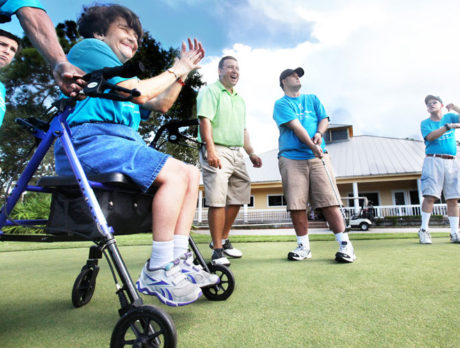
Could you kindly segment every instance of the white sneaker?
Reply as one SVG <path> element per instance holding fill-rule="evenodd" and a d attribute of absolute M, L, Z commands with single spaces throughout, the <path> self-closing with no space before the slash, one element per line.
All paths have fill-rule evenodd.
<path fill-rule="evenodd" d="M 288 253 L 288 259 L 291 260 L 300 261 L 306 259 L 311 259 L 312 257 L 312 255 L 311 250 L 304 247 L 302 243 L 298 244 L 297 248 L 292 251 Z"/>
<path fill-rule="evenodd" d="M 190 304 L 197 300 L 202 295 L 202 291 L 196 284 L 192 284 L 182 272 L 178 260 L 168 263 L 165 267 L 153 269 L 149 269 L 149 259 L 142 269 L 141 274 L 136 284 L 138 291 L 147 295 L 157 296 L 160 301 L 165 304 L 171 306 L 181 306 Z"/>
<path fill-rule="evenodd" d="M 223 253 L 230 257 L 235 258 L 241 258 L 243 255 L 243 253 L 239 250 L 233 247 L 229 239 L 228 238 L 222 246 L 223 250 Z M 209 245 L 210 249 L 214 249 L 213 242 L 211 241 Z"/>
<path fill-rule="evenodd" d="M 420 244 L 432 244 L 432 242 L 430 234 L 427 230 L 420 228 L 420 229 L 418 232 L 418 233 Z"/>
<path fill-rule="evenodd" d="M 351 243 L 352 242 L 342 241 L 338 251 L 335 256 L 335 260 L 338 262 L 350 263 L 354 262 L 357 258 L 354 252 L 354 249 Z"/>
<path fill-rule="evenodd" d="M 205 271 L 201 265 L 194 264 L 193 260 L 193 256 L 192 252 L 188 252 L 180 257 L 180 265 L 183 274 L 185 274 L 189 281 L 194 284 L 198 285 L 200 287 L 205 287 L 217 284 L 221 281 L 218 275 L 209 273 Z"/>
<path fill-rule="evenodd" d="M 459 233 L 454 233 L 456 234 L 450 234 L 450 242 L 453 243 L 460 243 L 460 237 Z"/>
<path fill-rule="evenodd" d="M 230 266 L 230 262 L 223 254 L 223 249 L 214 249 L 212 254 L 212 258 L 211 263 L 215 265 L 219 265 Z"/>

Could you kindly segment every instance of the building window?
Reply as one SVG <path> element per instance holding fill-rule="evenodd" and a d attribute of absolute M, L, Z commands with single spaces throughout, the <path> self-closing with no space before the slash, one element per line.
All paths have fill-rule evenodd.
<path fill-rule="evenodd" d="M 403 191 L 396 191 L 394 192 L 393 193 L 393 199 L 394 205 L 406 205 L 405 192 Z"/>
<path fill-rule="evenodd" d="M 284 195 L 267 195 L 268 207 L 275 207 L 286 206 Z"/>
<path fill-rule="evenodd" d="M 378 192 L 365 192 L 361 193 L 360 191 L 359 196 L 360 197 L 366 197 L 368 200 L 368 205 L 376 206 L 380 205 L 380 201 L 379 194 Z M 344 203 L 350 207 L 354 206 L 354 202 L 351 200 L 347 200 L 349 201 Z M 364 200 L 360 200 L 359 203 L 361 207 L 363 206 L 364 202 Z M 348 197 L 353 197 L 353 193 L 348 193 Z"/>
<path fill-rule="evenodd" d="M 410 204 L 414 205 L 419 204 L 420 204 L 419 195 L 418 191 L 414 190 L 409 192 L 410 198 Z"/>

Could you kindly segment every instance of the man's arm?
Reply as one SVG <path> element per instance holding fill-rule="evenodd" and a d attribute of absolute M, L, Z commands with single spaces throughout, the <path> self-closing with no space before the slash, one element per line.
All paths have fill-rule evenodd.
<path fill-rule="evenodd" d="M 58 41 L 54 27 L 51 20 L 44 10 L 38 8 L 26 7 L 22 7 L 16 13 L 21 25 L 27 36 L 40 53 L 52 67 L 54 76 L 60 88 L 65 94 L 73 96 L 77 94 L 86 82 L 80 78 L 85 74 L 80 69 L 69 63 L 63 50 Z"/>
<path fill-rule="evenodd" d="M 319 145 L 316 145 L 310 137 L 307 131 L 303 127 L 298 119 L 294 119 L 294 120 L 288 122 L 284 124 L 286 126 L 290 128 L 299 139 L 302 142 L 308 147 L 311 149 L 315 156 L 316 157 L 321 158 L 323 155 L 322 150 Z"/>
<path fill-rule="evenodd" d="M 215 149 L 215 145 L 213 139 L 211 122 L 208 118 L 199 116 L 199 126 L 201 138 L 205 143 L 206 147 L 207 157 L 208 164 L 213 167 L 221 169 L 222 167 L 221 161 L 217 154 Z"/>
<path fill-rule="evenodd" d="M 314 144 L 319 145 L 321 145 L 323 134 L 327 131 L 329 124 L 329 118 L 326 117 L 321 120 L 318 125 L 317 130 L 312 140 Z"/>
<path fill-rule="evenodd" d="M 260 157 L 255 153 L 253 148 L 250 142 L 250 139 L 249 134 L 245 128 L 244 133 L 244 143 L 243 147 L 246 152 L 249 156 L 249 157 L 255 168 L 260 168 L 262 165 L 262 161 Z"/>
<path fill-rule="evenodd" d="M 453 129 L 460 128 L 460 123 L 448 123 L 429 133 L 425 138 L 425 140 L 430 141 L 436 140 L 436 139 L 440 137 L 444 134 L 451 129 Z"/>

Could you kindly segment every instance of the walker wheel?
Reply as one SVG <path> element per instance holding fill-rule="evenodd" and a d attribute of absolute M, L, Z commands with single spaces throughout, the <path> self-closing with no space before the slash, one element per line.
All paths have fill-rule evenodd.
<path fill-rule="evenodd" d="M 230 297 L 234 290 L 235 282 L 233 274 L 231 270 L 227 267 L 223 265 L 218 265 L 208 264 L 209 269 L 211 273 L 218 275 L 220 279 L 220 283 L 216 285 L 208 287 L 202 288 L 202 291 L 206 298 L 213 301 L 223 301 Z"/>
<path fill-rule="evenodd" d="M 117 323 L 112 334 L 111 341 L 111 348 L 128 347 L 144 348 L 151 347 L 156 347 L 175 348 L 177 345 L 177 335 L 175 326 L 170 316 L 162 310 L 153 306 L 147 305 L 133 308 L 124 314 Z"/>
<path fill-rule="evenodd" d="M 80 307 L 87 304 L 91 299 L 94 293 L 96 284 L 96 277 L 99 270 L 99 266 L 89 267 L 85 265 L 76 279 L 72 291 L 72 302 L 75 307 Z"/>

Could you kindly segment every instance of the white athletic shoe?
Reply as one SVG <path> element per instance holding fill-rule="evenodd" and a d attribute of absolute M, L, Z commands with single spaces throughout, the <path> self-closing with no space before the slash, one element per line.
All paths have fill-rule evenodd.
<path fill-rule="evenodd" d="M 230 266 L 230 262 L 223 254 L 223 249 L 214 249 L 212 254 L 212 258 L 211 263 L 215 265 L 219 265 Z"/>
<path fill-rule="evenodd" d="M 194 284 L 198 285 L 200 287 L 205 287 L 217 284 L 221 281 L 218 275 L 209 273 L 205 271 L 201 265 L 194 264 L 193 260 L 193 256 L 192 252 L 188 252 L 180 257 L 180 265 L 183 274 L 185 274 L 189 281 Z"/>
<path fill-rule="evenodd" d="M 289 260 L 300 261 L 306 259 L 311 259 L 312 255 L 311 250 L 304 247 L 303 244 L 299 243 L 296 249 L 288 253 L 288 258 Z"/>
<path fill-rule="evenodd" d="M 235 258 L 241 258 L 243 255 L 243 253 L 239 250 L 233 247 L 229 239 L 228 238 L 222 246 L 224 254 L 230 257 Z M 210 249 L 214 249 L 213 242 L 211 241 L 209 245 Z"/>
<path fill-rule="evenodd" d="M 420 244 L 432 244 L 432 242 L 430 234 L 427 230 L 420 228 L 420 229 L 418 232 L 418 233 Z"/>
<path fill-rule="evenodd" d="M 342 241 L 338 251 L 335 256 L 335 260 L 338 262 L 350 263 L 354 262 L 357 258 L 354 252 L 354 249 L 351 243 L 352 242 Z"/>
<path fill-rule="evenodd" d="M 454 233 L 456 234 L 450 234 L 450 242 L 453 243 L 460 243 L 460 237 L 459 233 Z"/>
<path fill-rule="evenodd" d="M 171 306 L 181 306 L 190 304 L 197 300 L 202 295 L 202 291 L 196 284 L 192 284 L 182 272 L 178 259 L 161 268 L 149 269 L 149 259 L 142 269 L 141 274 L 136 284 L 138 291 L 147 295 L 157 296 L 160 301 L 165 304 Z"/>

